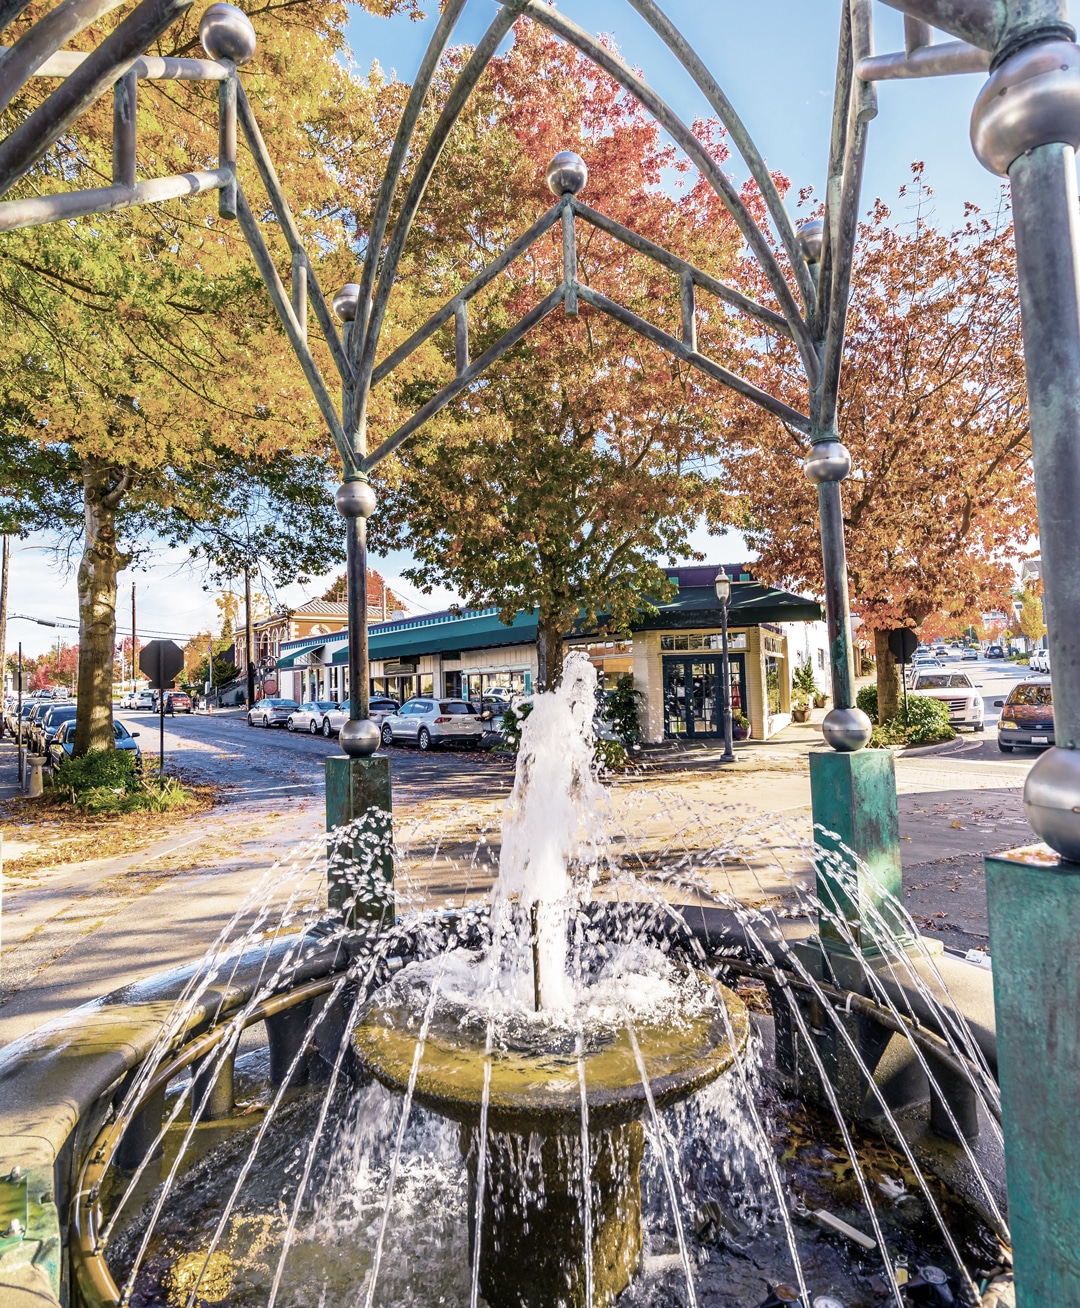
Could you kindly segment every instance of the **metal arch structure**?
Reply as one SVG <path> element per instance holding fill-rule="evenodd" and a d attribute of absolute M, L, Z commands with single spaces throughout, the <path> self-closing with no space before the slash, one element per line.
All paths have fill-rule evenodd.
<path fill-rule="evenodd" d="M 875 111 L 873 86 L 854 73 L 859 61 L 872 57 L 870 0 L 844 0 L 824 219 L 796 231 L 759 150 L 718 83 L 654 0 L 628 1 L 672 50 L 723 125 L 764 199 L 772 230 L 768 235 L 753 219 L 734 185 L 672 108 L 610 49 L 541 0 L 505 0 L 462 69 L 426 142 L 415 142 L 420 113 L 466 0 L 449 0 L 438 21 L 402 115 L 379 194 L 359 283 L 334 299 L 346 320 L 339 337 L 237 73 L 229 35 L 205 38 L 216 59 L 154 59 L 143 52 L 189 6 L 190 0 L 146 0 L 88 56 L 62 51 L 59 46 L 117 0 L 65 0 L 0 57 L 0 107 L 32 76 L 62 78 L 59 89 L 0 145 L 0 195 L 7 191 L 96 98 L 113 88 L 116 103 L 112 187 L 0 203 L 0 231 L 217 189 L 221 217 L 237 219 L 343 461 L 346 480 L 336 499 L 346 521 L 348 544 L 351 721 L 341 736 L 344 751 L 360 757 L 375 752 L 379 739 L 368 723 L 366 521 L 375 503 L 365 483 L 372 469 L 558 306 L 573 315 L 582 301 L 762 407 L 809 438 L 808 476 L 818 485 L 834 707 L 825 723 L 826 736 L 837 750 L 859 749 L 869 738 L 869 721 L 854 708 L 851 636 L 840 485 L 851 464 L 836 431 L 837 398 L 866 129 Z M 446 141 L 485 68 L 514 23 L 524 16 L 545 26 L 609 74 L 645 106 L 706 178 L 733 219 L 766 278 L 779 309 L 764 306 L 585 205 L 568 188 L 546 214 L 388 358 L 378 361 L 379 342 L 405 243 Z M 135 105 L 139 78 L 215 79 L 220 86 L 219 167 L 213 170 L 144 182 L 135 182 Z M 795 343 L 807 383 L 810 410 L 806 415 L 697 352 L 694 322 L 695 292 L 703 290 Z M 683 323 L 680 340 L 577 281 L 575 223 L 585 222 L 666 266 L 680 279 Z M 565 279 L 477 360 L 468 358 L 468 305 L 471 298 L 558 221 L 562 226 Z M 457 369 L 453 381 L 369 453 L 367 414 L 370 392 L 418 345 L 452 317 L 455 322 Z M 292 288 L 286 292 L 236 174 L 236 134 L 239 123 L 292 254 Z M 311 303 L 341 379 L 341 414 L 306 342 L 307 304 Z M 418 158 L 394 224 L 389 219 L 404 160 Z M 0 1 L 0 20 L 18 9 L 18 0 Z"/>

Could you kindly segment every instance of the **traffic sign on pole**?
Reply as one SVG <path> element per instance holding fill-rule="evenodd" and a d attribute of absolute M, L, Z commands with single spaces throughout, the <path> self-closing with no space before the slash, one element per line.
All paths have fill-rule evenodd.
<path fill-rule="evenodd" d="M 150 642 L 139 654 L 139 666 L 149 679 L 150 688 L 159 691 L 159 780 L 164 781 L 164 717 L 165 691 L 173 687 L 175 677 L 184 667 L 184 652 L 174 641 L 161 639 Z"/>

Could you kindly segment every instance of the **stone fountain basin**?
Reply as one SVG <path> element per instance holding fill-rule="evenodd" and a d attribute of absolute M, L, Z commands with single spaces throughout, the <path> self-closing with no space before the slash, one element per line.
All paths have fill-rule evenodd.
<path fill-rule="evenodd" d="M 562 1135 L 577 1129 L 581 1119 L 581 1088 L 573 1039 L 537 1020 L 496 1036 L 492 1052 L 487 1124 L 489 1131 Z M 699 979 L 712 1001 L 658 1020 L 638 1020 L 633 1027 L 657 1110 L 684 1099 L 728 1070 L 749 1035 L 749 1018 L 744 1004 L 732 991 L 701 975 Z M 475 1127 L 480 1123 L 484 1094 L 486 1024 L 475 1021 L 460 1005 L 448 1002 L 437 1007 L 430 1021 L 413 1092 L 416 1102 L 442 1116 Z M 582 1056 L 590 1130 L 618 1125 L 643 1117 L 650 1109 L 627 1025 L 600 1031 L 586 1031 Z M 409 1085 L 422 1019 L 392 985 L 375 995 L 353 1030 L 353 1045 L 364 1067 L 386 1087 L 404 1094 Z"/>

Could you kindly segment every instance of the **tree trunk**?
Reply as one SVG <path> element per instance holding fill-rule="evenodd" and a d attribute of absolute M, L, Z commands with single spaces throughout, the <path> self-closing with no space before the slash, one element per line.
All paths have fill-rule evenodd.
<path fill-rule="evenodd" d="M 128 475 L 94 460 L 83 464 L 85 536 L 83 553 L 78 572 L 78 588 L 80 631 L 77 714 L 73 755 L 80 756 L 94 750 L 113 749 L 112 687 L 115 645 L 117 576 L 130 562 L 130 556 L 117 550 L 115 515 L 128 484 Z"/>
<path fill-rule="evenodd" d="M 537 630 L 538 680 L 537 690 L 554 690 L 561 682 L 564 656 L 563 639 L 564 625 L 559 619 L 541 612 Z"/>
<path fill-rule="evenodd" d="M 878 723 L 883 723 L 899 715 L 901 704 L 900 665 L 888 645 L 889 631 L 879 630 L 874 633 L 878 703 Z"/>

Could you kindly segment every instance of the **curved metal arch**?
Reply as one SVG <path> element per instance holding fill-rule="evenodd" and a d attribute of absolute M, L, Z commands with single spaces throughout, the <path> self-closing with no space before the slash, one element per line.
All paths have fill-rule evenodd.
<path fill-rule="evenodd" d="M 504 7 L 496 16 L 466 63 L 434 128 L 411 180 L 383 262 L 362 341 L 355 399 L 355 412 L 349 422 L 349 428 L 362 451 L 366 446 L 366 408 L 377 346 L 389 297 L 396 279 L 397 268 L 414 218 L 449 135 L 476 85 L 499 45 L 516 20 L 518 11 L 517 4 Z M 375 257 L 376 251 L 370 251 L 368 259 Z"/>

